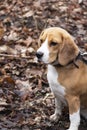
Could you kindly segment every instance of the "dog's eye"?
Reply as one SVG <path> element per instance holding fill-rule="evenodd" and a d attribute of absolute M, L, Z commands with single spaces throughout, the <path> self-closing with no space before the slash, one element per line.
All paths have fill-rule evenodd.
<path fill-rule="evenodd" d="M 52 42 L 51 41 L 50 46 L 56 46 L 58 44 L 56 42 Z"/>

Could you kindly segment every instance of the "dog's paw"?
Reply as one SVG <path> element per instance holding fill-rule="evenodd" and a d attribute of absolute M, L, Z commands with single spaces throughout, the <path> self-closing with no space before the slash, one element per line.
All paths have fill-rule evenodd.
<path fill-rule="evenodd" d="M 50 121 L 54 122 L 58 122 L 60 116 L 58 114 L 54 114 L 50 116 Z"/>

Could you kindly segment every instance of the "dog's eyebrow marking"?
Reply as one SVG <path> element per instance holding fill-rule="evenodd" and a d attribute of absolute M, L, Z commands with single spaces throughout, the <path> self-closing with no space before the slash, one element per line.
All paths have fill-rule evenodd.
<path fill-rule="evenodd" d="M 42 44 L 42 45 L 38 50 L 43 52 L 46 53 L 44 52 L 49 50 L 47 48 L 48 42 L 48 38 L 46 38 L 46 39 Z"/>
<path fill-rule="evenodd" d="M 44 30 L 41 34 L 41 37 L 44 33 Z"/>

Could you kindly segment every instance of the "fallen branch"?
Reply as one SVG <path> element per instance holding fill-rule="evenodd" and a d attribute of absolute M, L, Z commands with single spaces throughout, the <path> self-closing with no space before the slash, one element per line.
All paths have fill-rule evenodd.
<path fill-rule="evenodd" d="M 0 54 L 1 57 L 7 57 L 20 58 L 24 58 L 29 59 L 31 57 L 29 56 L 16 55 L 6 54 Z"/>

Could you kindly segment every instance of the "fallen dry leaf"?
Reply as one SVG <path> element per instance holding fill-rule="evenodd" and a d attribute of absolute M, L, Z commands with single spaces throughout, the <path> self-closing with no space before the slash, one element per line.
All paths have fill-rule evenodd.
<path fill-rule="evenodd" d="M 29 11 L 27 12 L 22 16 L 25 17 L 29 17 L 33 15 L 35 13 L 33 11 Z"/>
<path fill-rule="evenodd" d="M 25 101 L 27 98 L 28 97 L 30 96 L 31 98 L 33 91 L 34 90 L 32 90 L 28 80 L 26 81 L 17 80 L 16 83 L 17 87 L 18 85 L 19 91 L 16 91 L 16 93 L 20 96 L 22 101 Z"/>
<path fill-rule="evenodd" d="M 17 55 L 17 51 L 6 45 L 2 45 L 4 46 L 0 46 L 0 53 L 3 53 L 1 52 L 6 53 L 16 55 Z"/>

